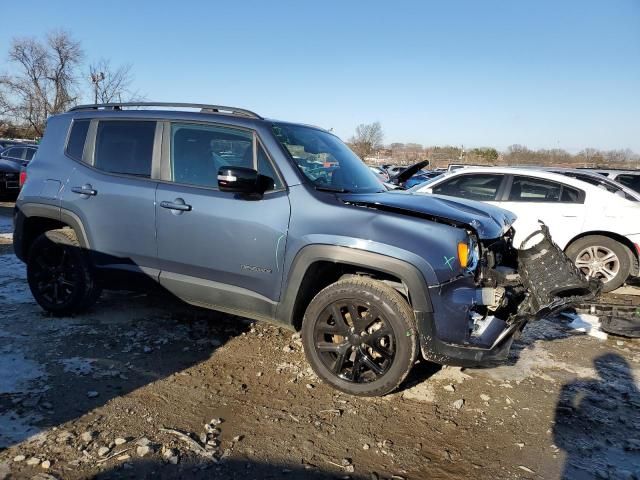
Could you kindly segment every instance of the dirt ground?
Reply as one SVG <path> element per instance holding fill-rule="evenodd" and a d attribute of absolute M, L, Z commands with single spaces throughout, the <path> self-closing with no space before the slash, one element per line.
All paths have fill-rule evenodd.
<path fill-rule="evenodd" d="M 408 382 L 396 393 L 377 399 L 355 398 L 339 393 L 320 382 L 307 366 L 298 336 L 286 330 L 191 307 L 155 294 L 107 293 L 90 313 L 72 318 L 50 318 L 34 303 L 26 284 L 24 267 L 13 255 L 10 244 L 10 205 L 0 206 L 0 336 L 0 478 L 72 479 L 89 478 L 381 478 L 432 479 L 601 478 L 640 479 L 640 341 L 577 331 L 570 318 L 544 319 L 529 325 L 506 363 L 487 369 L 442 368 L 424 363 L 417 365 Z"/>

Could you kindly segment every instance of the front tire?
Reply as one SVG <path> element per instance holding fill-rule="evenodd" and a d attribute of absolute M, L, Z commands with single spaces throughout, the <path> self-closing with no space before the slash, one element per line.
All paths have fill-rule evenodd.
<path fill-rule="evenodd" d="M 32 293 L 36 301 L 43 309 L 56 315 L 68 315 L 81 312 L 88 308 L 98 299 L 101 290 L 96 281 L 91 264 L 86 253 L 82 250 L 74 232 L 70 229 L 59 229 L 45 232 L 35 239 L 29 250 L 27 265 L 27 280 Z"/>
<path fill-rule="evenodd" d="M 631 264 L 629 252 L 626 246 L 608 237 L 600 235 L 591 235 L 579 239 L 571 244 L 567 249 L 567 255 L 581 272 L 589 278 L 595 278 L 601 280 L 603 284 L 603 293 L 610 292 L 622 286 L 630 274 Z"/>
<path fill-rule="evenodd" d="M 304 317 L 302 327 L 302 339 L 306 356 L 316 374 L 335 388 L 351 395 L 366 396 L 380 396 L 395 390 L 407 376 L 416 360 L 418 350 L 415 320 L 412 309 L 403 296 L 394 289 L 382 282 L 365 277 L 353 277 L 340 280 L 319 292 L 309 304 Z"/>

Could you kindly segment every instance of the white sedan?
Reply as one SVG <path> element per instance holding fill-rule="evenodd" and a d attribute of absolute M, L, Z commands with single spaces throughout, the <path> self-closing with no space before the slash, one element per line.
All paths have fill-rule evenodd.
<path fill-rule="evenodd" d="M 639 276 L 640 242 L 640 202 L 611 193 L 607 190 L 574 178 L 550 172 L 531 169 L 502 167 L 469 167 L 450 172 L 412 188 L 410 193 L 445 195 L 486 202 L 511 211 L 516 214 L 514 245 L 518 247 L 527 236 L 539 229 L 538 220 L 542 221 L 548 226 L 553 239 L 586 275 L 601 279 L 604 284 L 604 291 L 611 291 L 622 285 L 629 276 Z"/>

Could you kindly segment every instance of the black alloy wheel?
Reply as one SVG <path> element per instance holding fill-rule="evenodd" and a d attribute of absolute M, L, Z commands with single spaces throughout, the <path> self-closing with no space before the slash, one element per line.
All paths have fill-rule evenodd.
<path fill-rule="evenodd" d="M 42 308 L 56 315 L 66 315 L 80 312 L 92 305 L 98 299 L 101 290 L 95 279 L 92 267 L 87 254 L 81 248 L 73 230 L 69 229 L 61 229 L 48 231 L 40 235 L 29 248 L 27 263 L 27 280 L 32 293 L 35 299 Z"/>
<path fill-rule="evenodd" d="M 80 277 L 77 266 L 67 249 L 58 244 L 52 243 L 48 247 L 35 252 L 31 269 L 32 284 L 42 298 L 50 305 L 57 307 L 67 304 L 76 295 L 80 288 L 83 292 L 84 288 L 80 283 Z"/>
<path fill-rule="evenodd" d="M 418 345 L 414 314 L 406 298 L 386 283 L 368 277 L 348 276 L 326 287 L 316 295 L 307 308 L 302 325 L 302 341 L 308 361 L 318 376 L 337 389 L 353 395 L 370 396 L 384 395 L 397 388 L 407 376 L 417 357 Z"/>
<path fill-rule="evenodd" d="M 396 340 L 393 332 L 382 314 L 374 308 L 365 304 L 357 299 L 348 299 L 342 302 L 335 302 L 325 308 L 314 327 L 315 346 L 324 365 L 339 377 L 350 382 L 363 383 L 374 381 L 382 377 L 389 369 L 394 360 Z"/>

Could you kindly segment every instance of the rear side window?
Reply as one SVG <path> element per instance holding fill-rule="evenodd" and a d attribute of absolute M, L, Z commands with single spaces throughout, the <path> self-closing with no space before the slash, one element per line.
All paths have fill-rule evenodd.
<path fill-rule="evenodd" d="M 526 202 L 549 203 L 556 202 L 575 203 L 579 203 L 581 195 L 580 191 L 553 181 L 533 177 L 515 176 L 512 185 L 508 201 L 515 202 Z"/>
<path fill-rule="evenodd" d="M 509 201 L 518 202 L 555 202 L 559 201 L 561 192 L 561 185 L 557 183 L 541 179 L 529 177 L 523 177 L 515 176 L 513 182 L 509 197 Z"/>
<path fill-rule="evenodd" d="M 23 158 L 24 149 L 22 148 L 15 147 L 7 150 L 4 156 L 13 159 L 22 160 Z"/>
<path fill-rule="evenodd" d="M 578 203 L 580 200 L 580 194 L 578 190 L 565 185 L 562 188 L 561 198 L 560 202 L 573 203 Z"/>
<path fill-rule="evenodd" d="M 434 194 L 438 194 L 458 197 L 480 201 L 491 201 L 495 200 L 504 175 L 494 174 L 467 174 L 455 177 L 436 186 L 432 190 Z"/>
<path fill-rule="evenodd" d="M 27 150 L 26 148 L 25 160 L 28 161 L 32 160 L 33 157 L 36 152 L 36 150 L 32 148 L 28 148 Z"/>
<path fill-rule="evenodd" d="M 73 122 L 69 136 L 66 151 L 67 155 L 76 160 L 81 161 L 83 156 L 83 151 L 87 134 L 89 128 L 90 120 L 77 120 Z"/>
<path fill-rule="evenodd" d="M 151 169 L 156 122 L 152 121 L 100 121 L 97 128 L 94 162 L 95 167 L 107 172 L 145 177 L 151 177 Z"/>

